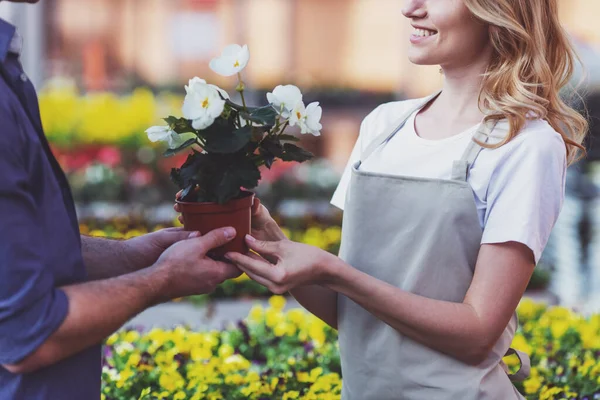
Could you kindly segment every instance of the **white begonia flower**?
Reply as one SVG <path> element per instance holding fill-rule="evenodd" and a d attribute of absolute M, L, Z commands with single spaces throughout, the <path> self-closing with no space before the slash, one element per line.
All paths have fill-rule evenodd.
<path fill-rule="evenodd" d="M 182 112 L 185 118 L 192 121 L 192 127 L 198 130 L 202 130 L 207 128 L 213 124 L 216 118 L 220 116 L 224 110 L 225 102 L 218 93 L 222 93 L 219 88 L 213 85 L 206 84 L 204 81 L 198 78 L 195 78 L 190 81 L 190 85 L 186 87 L 186 95 L 182 109 Z"/>
<path fill-rule="evenodd" d="M 289 120 L 291 126 L 299 126 L 302 134 L 307 134 L 309 133 L 315 136 L 320 136 L 320 130 L 323 128 L 320 122 L 322 115 L 322 108 L 320 107 L 318 102 L 314 102 L 305 107 L 304 102 L 298 102 L 292 111 Z"/>
<path fill-rule="evenodd" d="M 191 87 L 194 91 L 193 87 L 197 84 L 207 84 L 205 80 L 198 77 L 193 77 L 195 78 L 190 79 L 188 84 L 185 88 L 187 94 L 189 91 Z M 219 92 L 224 99 L 230 99 L 230 97 L 228 93 L 224 90 L 217 86 L 212 84 L 208 84 L 211 88 L 213 88 Z"/>
<path fill-rule="evenodd" d="M 182 145 L 186 141 L 180 135 L 175 132 L 168 126 L 153 126 L 146 130 L 147 135 L 150 141 L 155 142 L 163 141 L 168 143 L 169 148 L 174 149 Z"/>
<path fill-rule="evenodd" d="M 212 70 L 218 74 L 227 77 L 235 75 L 241 72 L 248 64 L 250 56 L 249 50 L 247 45 L 242 46 L 235 44 L 233 44 L 226 47 L 222 52 L 221 56 L 211 60 L 209 65 Z"/>
<path fill-rule="evenodd" d="M 299 88 L 293 85 L 279 85 L 271 92 L 267 93 L 267 101 L 280 113 L 283 118 L 289 118 L 292 111 L 297 104 L 302 102 L 303 96 Z"/>

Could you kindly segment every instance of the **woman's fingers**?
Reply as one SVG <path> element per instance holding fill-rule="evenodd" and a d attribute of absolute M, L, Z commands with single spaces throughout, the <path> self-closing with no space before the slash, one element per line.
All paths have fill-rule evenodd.
<path fill-rule="evenodd" d="M 240 266 L 237 267 L 249 276 L 252 280 L 269 289 L 270 291 L 273 286 L 273 283 L 266 279 L 256 274 L 255 274 L 248 270 L 244 270 L 244 267 Z"/>
<path fill-rule="evenodd" d="M 262 241 L 256 239 L 250 235 L 246 235 L 246 242 L 249 248 L 262 256 L 267 255 L 272 259 L 273 257 L 278 258 L 281 252 L 281 241 Z"/>
<path fill-rule="evenodd" d="M 279 281 L 277 270 L 274 266 L 265 260 L 258 260 L 239 253 L 228 253 L 225 257 L 231 261 L 247 273 L 259 276 L 273 282 Z"/>
<path fill-rule="evenodd" d="M 260 208 L 261 204 L 260 200 L 256 197 L 254 197 L 254 198 L 251 210 L 252 210 L 252 216 L 257 215 Z"/>

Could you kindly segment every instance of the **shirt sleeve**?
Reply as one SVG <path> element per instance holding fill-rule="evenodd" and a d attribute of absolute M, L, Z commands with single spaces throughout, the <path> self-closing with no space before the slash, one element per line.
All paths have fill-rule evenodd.
<path fill-rule="evenodd" d="M 498 164 L 491 176 L 487 194 L 487 205 L 484 221 L 482 244 L 503 243 L 513 241 L 521 243 L 531 249 L 536 263 L 540 258 L 561 210 L 565 195 L 566 161 L 566 150 L 563 138 L 548 125 L 543 129 L 522 133 L 525 137 L 512 139 L 517 143 L 507 143 L 515 146 Z"/>
<path fill-rule="evenodd" d="M 353 165 L 360 160 L 360 158 L 362 151 L 362 139 L 364 136 L 365 125 L 366 118 L 361 124 L 360 132 L 348 162 L 345 168 L 340 181 L 335 191 L 331 200 L 331 204 L 340 209 L 344 210 L 346 194 L 349 186 Z"/>
<path fill-rule="evenodd" d="M 0 364 L 13 364 L 19 362 L 37 349 L 63 323 L 68 311 L 68 299 L 63 291 L 55 287 L 54 277 L 44 258 L 44 239 L 40 233 L 39 225 L 41 217 L 30 189 L 35 183 L 34 178 L 29 176 L 25 161 L 26 148 L 18 125 L 10 112 L 0 110 L 2 125 L 0 129 L 0 222 L 0 292 Z"/>

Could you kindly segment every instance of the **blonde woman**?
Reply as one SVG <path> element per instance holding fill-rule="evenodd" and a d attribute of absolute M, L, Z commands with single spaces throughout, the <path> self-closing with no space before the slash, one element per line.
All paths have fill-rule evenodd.
<path fill-rule="evenodd" d="M 414 28 L 410 37 L 409 60 L 420 65 L 441 65 L 445 80 L 442 91 L 428 98 L 384 104 L 368 115 L 362 124 L 359 139 L 332 202 L 344 210 L 342 247 L 339 258 L 313 247 L 288 241 L 263 206 L 255 207 L 253 237 L 247 237 L 249 246 L 263 257 L 229 253 L 228 257 L 252 278 L 278 294 L 288 290 L 308 310 L 339 330 L 344 400 L 429 399 L 467 400 L 484 399 L 505 400 L 522 398 L 510 381 L 527 376 L 527 357 L 521 354 L 522 368 L 518 376 L 509 376 L 502 359 L 509 349 L 517 324 L 515 311 L 562 206 L 567 165 L 583 153 L 581 144 L 587 128 L 586 120 L 562 102 L 558 92 L 570 79 L 575 54 L 557 18 L 557 0 L 407 0 L 402 11 Z"/>

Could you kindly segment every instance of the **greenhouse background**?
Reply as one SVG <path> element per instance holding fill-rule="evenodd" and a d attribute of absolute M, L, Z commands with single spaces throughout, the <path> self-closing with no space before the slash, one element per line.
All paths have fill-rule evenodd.
<path fill-rule="evenodd" d="M 302 136 L 302 145 L 318 157 L 303 165 L 280 163 L 265 172 L 257 193 L 291 238 L 337 253 L 341 236 L 341 213 L 328 203 L 356 140 L 362 119 L 380 103 L 430 94 L 443 84 L 437 67 L 416 67 L 406 60 L 408 26 L 400 12 L 402 0 L 43 0 L 35 6 L 0 3 L 0 16 L 16 24 L 25 40 L 23 63 L 39 93 L 43 125 L 57 158 L 68 175 L 77 204 L 82 234 L 122 239 L 179 224 L 172 206 L 177 188 L 169 181 L 169 171 L 186 157 L 162 158 L 163 147 L 150 143 L 143 131 L 169 113 L 179 115 L 187 79 L 197 75 L 232 92 L 236 83 L 209 70 L 208 63 L 227 43 L 248 44 L 253 56 L 245 75 L 250 105 L 266 105 L 266 93 L 282 82 L 302 86 L 307 102 L 319 100 L 324 111 L 322 137 Z M 339 398 L 339 365 L 334 332 L 303 313 L 296 313 L 293 299 L 271 298 L 267 290 L 244 277 L 225 283 L 214 294 L 179 300 L 144 312 L 129 323 L 127 328 L 109 339 L 104 394 L 107 399 L 149 395 L 159 378 L 132 369 L 142 349 L 160 342 L 204 343 L 207 351 L 229 367 L 216 366 L 210 373 L 223 379 L 222 387 L 207 386 L 206 393 L 193 398 L 212 398 L 207 393 L 230 393 L 228 398 L 250 398 L 302 364 L 301 378 L 286 381 L 286 390 L 277 392 L 279 383 L 269 390 L 273 398 L 331 398 Z M 567 366 L 575 353 L 589 377 L 600 372 L 597 360 L 600 349 L 600 318 L 592 315 L 600 312 L 600 143 L 600 28 L 600 2 L 596 0 L 559 0 L 561 18 L 580 54 L 584 67 L 578 70 L 572 85 L 578 89 L 573 104 L 588 111 L 590 119 L 589 157 L 568 169 L 567 200 L 522 306 L 523 321 L 535 321 L 535 327 L 521 333 L 522 347 L 542 346 L 533 332 L 541 331 L 564 344 L 555 348 L 556 353 L 537 353 L 537 361 L 559 355 Z M 193 377 L 171 374 L 159 386 L 173 397 Z M 556 374 L 556 364 L 529 383 L 530 395 L 535 396 Z M 246 375 L 254 366 L 252 356 L 260 358 L 267 378 Z M 283 347 L 284 358 L 264 351 L 274 344 Z M 561 308 L 546 310 L 541 304 L 573 308 L 579 315 Z M 303 359 L 303 351 L 314 351 L 312 360 Z M 188 360 L 193 364 L 204 357 L 197 354 Z M 567 354 L 572 345 L 580 351 Z M 244 356 L 231 361 L 234 352 Z M 213 330 L 210 337 L 198 332 Z"/>

